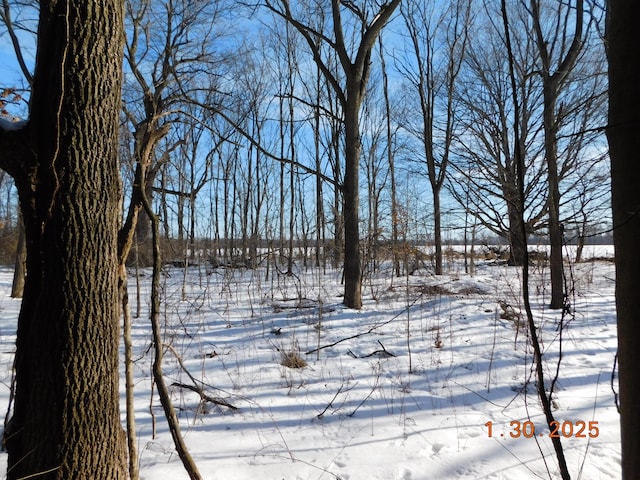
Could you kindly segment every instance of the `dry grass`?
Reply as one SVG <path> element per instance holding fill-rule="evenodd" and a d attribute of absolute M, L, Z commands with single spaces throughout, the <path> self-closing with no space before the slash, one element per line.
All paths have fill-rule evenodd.
<path fill-rule="evenodd" d="M 293 350 L 288 352 L 282 351 L 281 354 L 281 365 L 290 368 L 296 369 L 303 368 L 307 366 L 307 362 L 302 358 L 297 350 Z"/>

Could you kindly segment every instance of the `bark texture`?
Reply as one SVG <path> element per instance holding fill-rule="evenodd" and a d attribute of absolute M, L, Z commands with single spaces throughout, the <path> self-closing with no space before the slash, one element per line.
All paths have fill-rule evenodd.
<path fill-rule="evenodd" d="M 640 385 L 637 372 L 640 361 L 640 298 L 638 294 L 637 279 L 640 269 L 640 257 L 638 240 L 640 236 L 640 195 L 637 188 L 640 183 L 640 161 L 637 140 L 640 136 L 640 63 L 637 53 L 640 49 L 640 32 L 637 27 L 640 20 L 640 3 L 621 0 L 610 0 L 609 6 L 608 30 L 607 34 L 609 65 L 609 122 L 607 133 L 610 148 L 613 216 L 616 272 L 616 296 L 618 331 L 618 349 L 622 446 L 622 472 L 624 480 L 640 478 L 640 395 Z"/>
<path fill-rule="evenodd" d="M 6 434 L 8 457 L 7 479 L 126 479 L 126 451 L 119 410 L 118 357 L 119 328 L 118 323 L 117 233 L 120 189 L 117 156 L 117 135 L 120 101 L 123 6 L 122 0 L 82 1 L 44 1 L 40 2 L 37 61 L 28 122 L 20 131 L 0 133 L 0 147 L 14 148 L 11 156 L 0 156 L 0 165 L 16 178 L 27 240 L 27 274 L 17 332 L 15 409 Z"/>

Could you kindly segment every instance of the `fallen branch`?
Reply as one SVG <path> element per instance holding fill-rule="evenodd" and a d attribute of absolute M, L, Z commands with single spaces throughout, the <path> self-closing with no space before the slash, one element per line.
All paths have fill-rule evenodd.
<path fill-rule="evenodd" d="M 193 385 L 189 385 L 177 382 L 173 382 L 172 386 L 175 386 L 193 391 L 199 394 L 202 400 L 219 405 L 227 407 L 233 410 L 238 410 L 238 407 L 236 407 L 225 400 L 218 397 L 213 397 L 205 393 L 203 387 L 198 385 L 200 383 L 190 373 L 186 368 L 180 356 L 177 352 L 171 345 L 168 344 L 164 346 L 172 352 L 182 369 L 193 383 Z"/>
<path fill-rule="evenodd" d="M 379 374 L 376 378 L 375 383 L 368 395 L 363 399 L 360 403 L 352 412 L 348 414 L 349 417 L 353 417 L 356 413 L 373 394 L 377 388 L 379 383 Z"/>
<path fill-rule="evenodd" d="M 192 391 L 199 394 L 201 400 L 209 402 L 217 405 L 226 407 L 232 410 L 239 410 L 237 407 L 227 402 L 226 400 L 208 395 L 202 388 L 195 385 L 184 384 L 179 382 L 175 382 L 170 385 Z"/>
<path fill-rule="evenodd" d="M 377 350 L 367 355 L 366 355 L 359 358 L 367 358 L 376 355 L 384 355 L 388 357 L 396 357 L 396 355 L 388 351 L 380 341 L 378 339 L 378 342 L 382 348 L 382 350 Z"/>
<path fill-rule="evenodd" d="M 382 346 L 382 350 L 376 350 L 371 353 L 366 355 L 358 356 L 350 350 L 346 351 L 348 355 L 355 359 L 362 358 L 367 358 L 371 357 L 375 355 L 383 355 L 389 357 L 394 357 L 398 356 L 388 351 L 380 341 L 378 339 L 378 343 Z"/>
<path fill-rule="evenodd" d="M 317 418 L 322 418 L 323 416 L 329 408 L 333 406 L 333 402 L 335 401 L 339 394 L 343 392 L 344 383 L 343 385 L 342 383 L 338 390 L 335 394 L 332 399 L 327 405 L 322 412 L 317 415 Z"/>
<path fill-rule="evenodd" d="M 380 324 L 376 325 L 372 327 L 368 330 L 339 340 L 333 343 L 326 345 L 310 350 L 304 353 L 307 355 L 314 353 L 326 348 L 330 348 L 341 343 L 346 341 L 364 336 L 372 333 L 379 328 L 391 323 L 411 308 L 420 299 L 425 295 L 422 293 L 411 302 L 407 307 L 390 319 Z"/>

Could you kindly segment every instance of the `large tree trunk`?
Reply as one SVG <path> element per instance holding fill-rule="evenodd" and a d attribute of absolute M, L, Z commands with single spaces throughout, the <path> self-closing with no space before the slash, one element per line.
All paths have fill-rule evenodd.
<path fill-rule="evenodd" d="M 638 249 L 638 240 L 640 236 L 640 196 L 638 190 L 640 183 L 640 161 L 637 140 L 640 136 L 640 124 L 637 119 L 640 108 L 640 66 L 637 53 L 640 49 L 640 32 L 637 27 L 640 16 L 640 3 L 623 0 L 610 0 L 609 5 L 608 34 L 609 78 L 609 125 L 607 132 L 610 147 L 614 236 L 616 272 L 616 296 L 618 331 L 618 347 L 622 448 L 622 477 L 629 480 L 640 478 L 640 407 L 640 385 L 637 372 L 640 361 L 640 298 L 638 294 L 637 279 L 640 269 L 640 255 Z"/>
<path fill-rule="evenodd" d="M 29 145 L 9 168 L 18 186 L 27 237 L 27 275 L 16 341 L 16 385 L 15 408 L 6 436 L 8 455 L 8 479 L 30 478 L 47 479 L 126 479 L 126 452 L 119 411 L 118 346 L 117 239 L 119 188 L 117 153 L 118 114 L 120 105 L 121 53 L 123 34 L 123 4 L 121 0 L 106 0 L 97 3 L 74 0 L 66 2 L 41 2 L 36 70 L 31 101 L 31 119 L 25 129 Z"/>

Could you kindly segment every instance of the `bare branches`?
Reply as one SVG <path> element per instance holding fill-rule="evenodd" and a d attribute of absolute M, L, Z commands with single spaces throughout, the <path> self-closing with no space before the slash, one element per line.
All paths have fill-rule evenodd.
<path fill-rule="evenodd" d="M 177 360 L 180 366 L 192 382 L 192 385 L 176 382 L 172 383 L 172 386 L 178 386 L 176 387 L 187 389 L 196 393 L 200 396 L 201 400 L 215 404 L 215 405 L 224 406 L 232 410 L 238 410 L 238 408 L 222 398 L 211 396 L 205 392 L 202 382 L 198 382 L 188 370 L 184 364 L 181 357 L 175 349 L 170 345 L 166 345 L 166 348 L 170 350 Z"/>
<path fill-rule="evenodd" d="M 19 66 L 23 75 L 30 86 L 33 82 L 33 75 L 26 65 L 20 42 L 17 35 L 12 18 L 9 0 L 3 0 L 2 9 L 0 12 L 0 19 L 5 25 L 9 34 Z"/>
<path fill-rule="evenodd" d="M 571 71 L 580 53 L 583 43 L 584 13 L 584 0 L 576 0 L 575 9 L 575 17 L 570 18 L 570 9 L 566 10 L 564 16 L 559 14 L 556 16 L 557 22 L 552 39 L 545 38 L 542 27 L 542 20 L 539 0 L 530 0 L 530 12 L 533 23 L 537 43 L 543 68 L 542 75 L 549 78 L 549 81 L 556 85 L 561 84 Z M 551 41 L 551 47 L 559 47 L 562 56 L 558 61 L 556 72 L 552 72 L 552 53 L 549 46 Z M 573 25 L 574 29 L 571 43 L 565 53 L 562 50 L 562 45 L 557 45 L 559 41 L 563 43 L 567 35 L 568 25 Z M 559 25 L 564 17 L 564 25 Z"/>
<path fill-rule="evenodd" d="M 391 323 L 402 315 L 408 311 L 423 297 L 424 293 L 422 293 L 418 296 L 401 311 L 390 319 L 383 322 L 374 326 L 367 330 L 353 335 L 348 337 L 343 338 L 335 342 L 315 348 L 305 352 L 306 355 L 313 354 L 320 350 L 333 347 L 343 342 L 361 337 L 367 335 L 374 333 L 378 329 Z M 388 353 L 384 347 L 383 345 L 384 352 Z"/>
<path fill-rule="evenodd" d="M 227 122 L 239 133 L 254 147 L 264 155 L 269 158 L 278 162 L 291 165 L 296 167 L 307 173 L 314 175 L 318 175 L 324 181 L 330 184 L 335 185 L 340 187 L 338 180 L 328 176 L 317 170 L 292 159 L 279 156 L 266 149 L 260 142 L 237 121 L 235 120 L 227 113 L 220 108 L 214 105 L 202 103 L 193 99 L 193 103 L 221 117 Z"/>
<path fill-rule="evenodd" d="M 320 50 L 320 46 L 317 40 L 327 43 L 330 47 L 338 52 L 341 51 L 338 40 L 334 41 L 325 35 L 317 31 L 310 26 L 302 23 L 293 16 L 289 7 L 288 0 L 280 0 L 284 10 L 280 10 L 273 6 L 272 2 L 267 0 L 264 5 L 271 11 L 284 19 L 292 25 L 303 37 L 307 43 L 311 51 L 314 60 L 331 86 L 343 105 L 346 104 L 346 99 L 338 80 L 323 59 Z"/>

